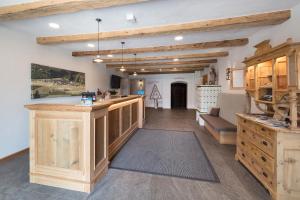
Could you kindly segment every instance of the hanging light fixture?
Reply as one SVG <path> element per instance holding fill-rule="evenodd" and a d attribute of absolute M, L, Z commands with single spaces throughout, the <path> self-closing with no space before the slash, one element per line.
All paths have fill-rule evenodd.
<path fill-rule="evenodd" d="M 104 62 L 103 61 L 100 57 L 100 51 L 99 47 L 100 39 L 100 22 L 103 21 L 99 18 L 96 19 L 96 20 L 98 24 L 98 53 L 96 57 L 96 58 L 93 59 L 93 62 L 98 63 Z"/>
<path fill-rule="evenodd" d="M 122 65 L 120 71 L 123 72 L 127 70 L 124 68 L 124 48 L 125 42 L 121 42 L 122 48 Z"/>
<path fill-rule="evenodd" d="M 135 58 L 135 69 L 137 67 L 136 58 L 137 54 L 136 53 L 134 54 Z M 134 72 L 133 75 L 136 76 L 137 76 L 137 72 Z"/>

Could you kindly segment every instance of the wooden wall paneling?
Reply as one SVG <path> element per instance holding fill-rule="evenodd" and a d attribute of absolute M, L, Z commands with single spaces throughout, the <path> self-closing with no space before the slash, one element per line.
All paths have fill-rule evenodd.
<path fill-rule="evenodd" d="M 94 140 L 92 140 L 94 144 L 94 149 L 91 150 L 94 151 L 94 157 L 91 159 L 95 161 L 94 162 L 92 166 L 91 164 L 92 171 L 91 178 L 92 182 L 92 186 L 91 187 L 93 188 L 95 184 L 99 179 L 105 175 L 108 169 L 108 117 L 108 113 L 107 109 L 103 109 L 105 110 L 101 110 L 94 112 L 93 113 L 93 120 L 91 120 L 95 123 L 93 127 L 94 127 Z"/>
<path fill-rule="evenodd" d="M 58 120 L 53 116 L 49 112 L 48 116 L 44 115 L 45 117 L 44 119 L 41 114 L 36 120 L 37 131 L 37 147 L 39 150 L 37 156 L 37 163 L 40 165 L 69 169 L 80 170 L 82 166 L 82 156 L 79 152 L 79 148 L 82 148 L 82 122 L 75 119 L 74 120 L 68 119 L 60 119 Z M 68 116 L 65 117 L 68 118 Z"/>
<path fill-rule="evenodd" d="M 132 125 L 137 122 L 138 118 L 138 102 L 134 103 L 132 105 L 132 110 L 131 113 L 132 111 L 131 125 Z"/>
<path fill-rule="evenodd" d="M 108 115 L 109 119 L 109 145 L 111 144 L 119 137 L 120 133 L 120 109 L 115 109 L 108 112 L 110 113 Z"/>
<path fill-rule="evenodd" d="M 30 144 L 29 153 L 29 161 L 30 159 L 29 166 L 29 173 L 31 174 L 35 172 L 36 171 L 37 159 L 37 138 L 36 133 L 37 135 L 36 128 L 36 124 L 35 119 L 36 111 L 30 111 L 29 114 L 29 146 Z M 34 180 L 31 180 L 31 176 L 29 177 L 31 183 Z"/>
<path fill-rule="evenodd" d="M 95 167 L 106 157 L 105 153 L 106 153 L 105 149 L 106 145 L 105 142 L 105 118 L 104 116 L 95 119 Z"/>
<path fill-rule="evenodd" d="M 130 110 L 130 105 L 127 105 L 123 107 L 122 110 L 122 134 L 126 132 L 130 127 L 130 112 L 131 108 Z"/>
<path fill-rule="evenodd" d="M 95 128 L 94 113 L 86 112 L 88 113 L 82 113 L 83 123 L 83 129 L 84 131 L 83 136 L 83 146 L 82 150 L 84 153 L 84 165 L 85 165 L 83 169 L 84 179 L 87 183 L 90 183 L 92 175 L 93 175 L 94 171 L 95 161 L 94 159 L 95 155 L 95 150 L 94 152 L 95 146 L 94 142 L 95 136 Z M 92 191 L 92 185 L 91 187 L 90 185 L 85 187 L 83 191 L 88 192 Z"/>

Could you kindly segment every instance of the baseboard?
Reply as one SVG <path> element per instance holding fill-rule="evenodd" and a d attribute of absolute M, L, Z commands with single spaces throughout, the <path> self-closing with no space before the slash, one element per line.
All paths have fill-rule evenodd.
<path fill-rule="evenodd" d="M 0 163 L 3 162 L 13 159 L 22 155 L 28 152 L 29 152 L 29 148 L 26 148 L 22 150 L 7 156 L 0 159 Z"/>

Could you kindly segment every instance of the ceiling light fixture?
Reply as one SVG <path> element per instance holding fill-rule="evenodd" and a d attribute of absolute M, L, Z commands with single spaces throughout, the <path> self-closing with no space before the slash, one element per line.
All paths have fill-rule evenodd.
<path fill-rule="evenodd" d="M 180 59 L 176 58 L 172 60 L 175 62 L 178 62 L 179 60 Z"/>
<path fill-rule="evenodd" d="M 179 41 L 183 40 L 183 36 L 179 35 L 175 37 L 174 40 Z"/>
<path fill-rule="evenodd" d="M 137 76 L 137 73 L 135 72 L 134 71 L 133 76 Z"/>
<path fill-rule="evenodd" d="M 47 24 L 50 25 L 48 26 L 54 29 L 59 29 L 60 27 L 60 25 L 56 23 L 50 22 L 52 23 Z"/>
<path fill-rule="evenodd" d="M 143 69 L 142 67 L 141 71 L 145 71 L 144 67 Z"/>
<path fill-rule="evenodd" d="M 95 46 L 95 45 L 91 43 L 90 43 L 86 45 L 89 47 L 92 48 L 96 47 Z"/>
<path fill-rule="evenodd" d="M 100 57 L 100 51 L 99 47 L 100 39 L 100 22 L 103 21 L 99 18 L 96 19 L 96 20 L 98 24 L 98 53 L 96 57 L 96 58 L 93 59 L 93 62 L 98 63 L 104 62 L 103 61 Z"/>
<path fill-rule="evenodd" d="M 108 54 L 107 57 L 112 58 L 114 56 L 112 54 Z"/>
<path fill-rule="evenodd" d="M 121 42 L 122 48 L 122 65 L 120 71 L 123 72 L 127 70 L 124 68 L 124 48 L 125 42 Z"/>

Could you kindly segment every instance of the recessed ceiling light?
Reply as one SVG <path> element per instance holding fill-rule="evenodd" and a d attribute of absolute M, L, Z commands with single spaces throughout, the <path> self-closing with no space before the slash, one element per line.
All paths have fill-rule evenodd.
<path fill-rule="evenodd" d="M 48 26 L 54 29 L 59 29 L 60 27 L 60 25 L 56 23 L 50 22 L 52 23 L 47 24 L 50 25 Z"/>
<path fill-rule="evenodd" d="M 180 59 L 176 58 L 172 60 L 175 62 L 180 61 L 178 60 Z"/>
<path fill-rule="evenodd" d="M 162 71 L 162 69 L 159 69 L 159 71 Z"/>
<path fill-rule="evenodd" d="M 177 70 L 177 68 L 172 68 L 175 70 Z"/>
<path fill-rule="evenodd" d="M 146 70 L 142 68 L 141 71 L 145 71 Z"/>
<path fill-rule="evenodd" d="M 111 54 L 107 55 L 107 57 L 112 58 L 113 56 L 114 55 Z"/>
<path fill-rule="evenodd" d="M 183 39 L 183 36 L 179 35 L 180 36 L 176 36 L 174 39 L 177 41 L 179 41 Z"/>
<path fill-rule="evenodd" d="M 92 48 L 96 47 L 95 46 L 95 45 L 91 43 L 90 43 L 86 45 L 89 47 Z"/>

